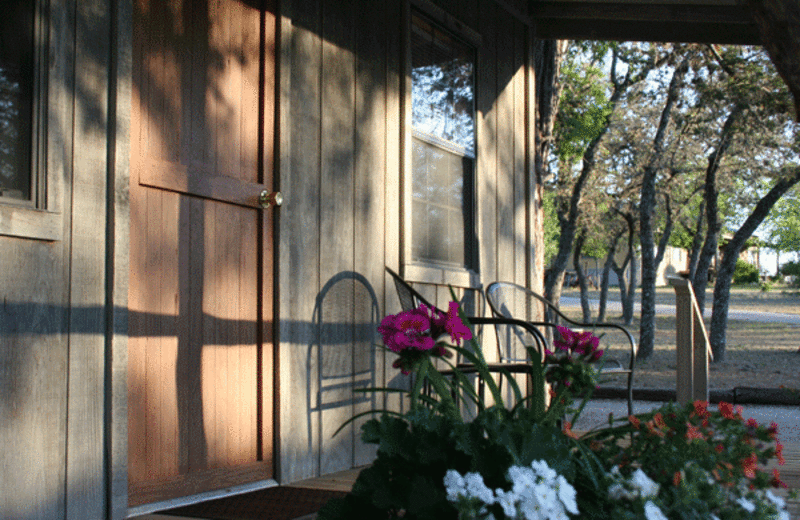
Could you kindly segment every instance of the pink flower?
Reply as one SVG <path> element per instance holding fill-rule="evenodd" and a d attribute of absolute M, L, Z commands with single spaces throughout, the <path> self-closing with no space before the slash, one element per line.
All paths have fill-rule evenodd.
<path fill-rule="evenodd" d="M 556 351 L 564 351 L 569 355 L 573 353 L 586 358 L 590 362 L 599 360 L 602 355 L 603 351 L 598 349 L 599 345 L 599 338 L 595 336 L 589 331 L 579 333 L 565 327 L 559 326 L 557 327 L 562 339 L 554 339 L 553 344 Z"/>
<path fill-rule="evenodd" d="M 428 313 L 420 308 L 385 317 L 378 328 L 387 347 L 394 352 L 400 352 L 407 349 L 428 350 L 435 346 L 435 341 L 430 337 L 431 321 Z"/>
<path fill-rule="evenodd" d="M 449 307 L 444 326 L 445 330 L 449 333 L 452 340 L 455 344 L 460 346 L 462 339 L 468 340 L 472 338 L 472 331 L 463 323 L 458 314 L 459 304 L 456 302 L 451 301 Z"/>
<path fill-rule="evenodd" d="M 394 362 L 393 366 L 402 370 L 404 374 L 410 373 L 421 359 L 427 356 L 440 357 L 452 357 L 445 344 L 437 341 L 442 335 L 449 334 L 452 340 L 458 344 L 463 339 L 470 339 L 472 335 L 471 331 L 461 320 L 458 316 L 458 306 L 457 302 L 451 302 L 449 310 L 446 314 L 424 304 L 415 309 L 386 316 L 381 322 L 378 329 L 387 348 L 400 355 L 400 359 Z"/>

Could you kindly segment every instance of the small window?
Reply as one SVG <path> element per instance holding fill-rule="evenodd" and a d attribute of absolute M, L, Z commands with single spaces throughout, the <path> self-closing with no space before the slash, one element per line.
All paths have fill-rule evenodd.
<path fill-rule="evenodd" d="M 474 226 L 475 112 L 474 76 L 475 72 L 475 50 L 448 33 L 427 18 L 415 13 L 412 17 L 411 38 L 411 185 L 410 254 L 412 262 L 470 269 L 474 266 L 472 237 Z"/>
<path fill-rule="evenodd" d="M 3 5 L 3 13 L 0 17 L 0 203 L 9 203 L 29 205 L 36 205 L 38 193 L 32 162 L 32 134 L 34 103 L 34 1 L 13 0 Z"/>

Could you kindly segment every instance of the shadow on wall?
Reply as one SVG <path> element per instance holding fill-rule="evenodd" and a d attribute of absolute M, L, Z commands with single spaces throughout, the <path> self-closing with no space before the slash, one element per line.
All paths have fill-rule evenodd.
<path fill-rule="evenodd" d="M 369 281 L 361 274 L 350 271 L 343 271 L 331 277 L 317 296 L 314 314 L 314 343 L 308 347 L 307 374 L 308 439 L 311 444 L 319 446 L 319 472 L 323 474 L 367 463 L 372 451 L 360 446 L 360 421 L 352 422 L 334 437 L 334 432 L 347 420 L 355 414 L 377 408 L 378 398 L 375 393 L 358 393 L 353 390 L 375 387 L 378 364 L 376 360 L 377 327 L 381 318 L 377 296 Z"/>

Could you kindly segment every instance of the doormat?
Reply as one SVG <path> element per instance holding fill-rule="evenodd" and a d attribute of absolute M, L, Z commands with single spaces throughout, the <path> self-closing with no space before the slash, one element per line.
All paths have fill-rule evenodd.
<path fill-rule="evenodd" d="M 169 515 L 212 520 L 291 520 L 316 512 L 330 499 L 343 497 L 348 493 L 341 491 L 283 486 L 277 486 L 260 490 L 163 511 L 159 511 L 159 515 Z"/>

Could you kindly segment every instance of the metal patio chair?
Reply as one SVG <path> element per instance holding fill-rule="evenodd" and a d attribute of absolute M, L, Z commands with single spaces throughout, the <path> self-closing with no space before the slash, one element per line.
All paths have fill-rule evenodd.
<path fill-rule="evenodd" d="M 616 331 L 622 335 L 630 346 L 629 357 L 627 365 L 621 360 L 609 355 L 604 356 L 605 364 L 601 370 L 601 374 L 610 375 L 622 374 L 627 376 L 627 398 L 629 415 L 633 413 L 633 380 L 637 348 L 634 338 L 626 328 L 620 325 L 609 323 L 584 323 L 569 318 L 544 297 L 525 287 L 509 282 L 493 282 L 486 288 L 486 298 L 494 316 L 504 318 L 515 318 L 545 329 L 554 334 L 558 334 L 556 328 L 559 322 L 574 329 L 585 331 L 594 331 L 598 329 Z M 513 325 L 497 324 L 496 328 L 500 359 L 515 360 L 515 345 L 528 345 L 531 340 L 528 329 L 520 329 Z M 534 321 L 539 315 L 539 309 L 545 309 L 544 315 L 552 316 L 559 321 Z"/>
<path fill-rule="evenodd" d="M 543 358 L 546 341 L 539 329 L 534 325 L 519 319 L 496 316 L 489 317 L 477 316 L 469 316 L 468 319 L 471 324 L 480 327 L 484 325 L 494 325 L 515 326 L 520 330 L 524 330 L 530 339 L 527 344 L 535 346 L 539 354 Z M 420 304 L 424 304 L 441 312 L 446 312 L 434 306 L 399 275 L 387 266 L 386 271 L 392 276 L 402 308 L 405 311 L 417 308 Z M 519 373 L 530 375 L 531 371 L 531 365 L 528 359 L 519 358 L 514 360 L 501 359 L 499 363 L 487 363 L 489 371 L 501 374 L 499 382 L 502 386 L 502 370 L 515 375 Z M 464 374 L 476 373 L 474 366 L 469 363 L 458 363 L 457 367 Z M 484 395 L 484 382 L 479 379 L 479 394 L 482 399 Z M 442 374 L 447 375 L 450 371 L 445 369 Z M 479 338 L 481 332 L 474 331 Z"/>

